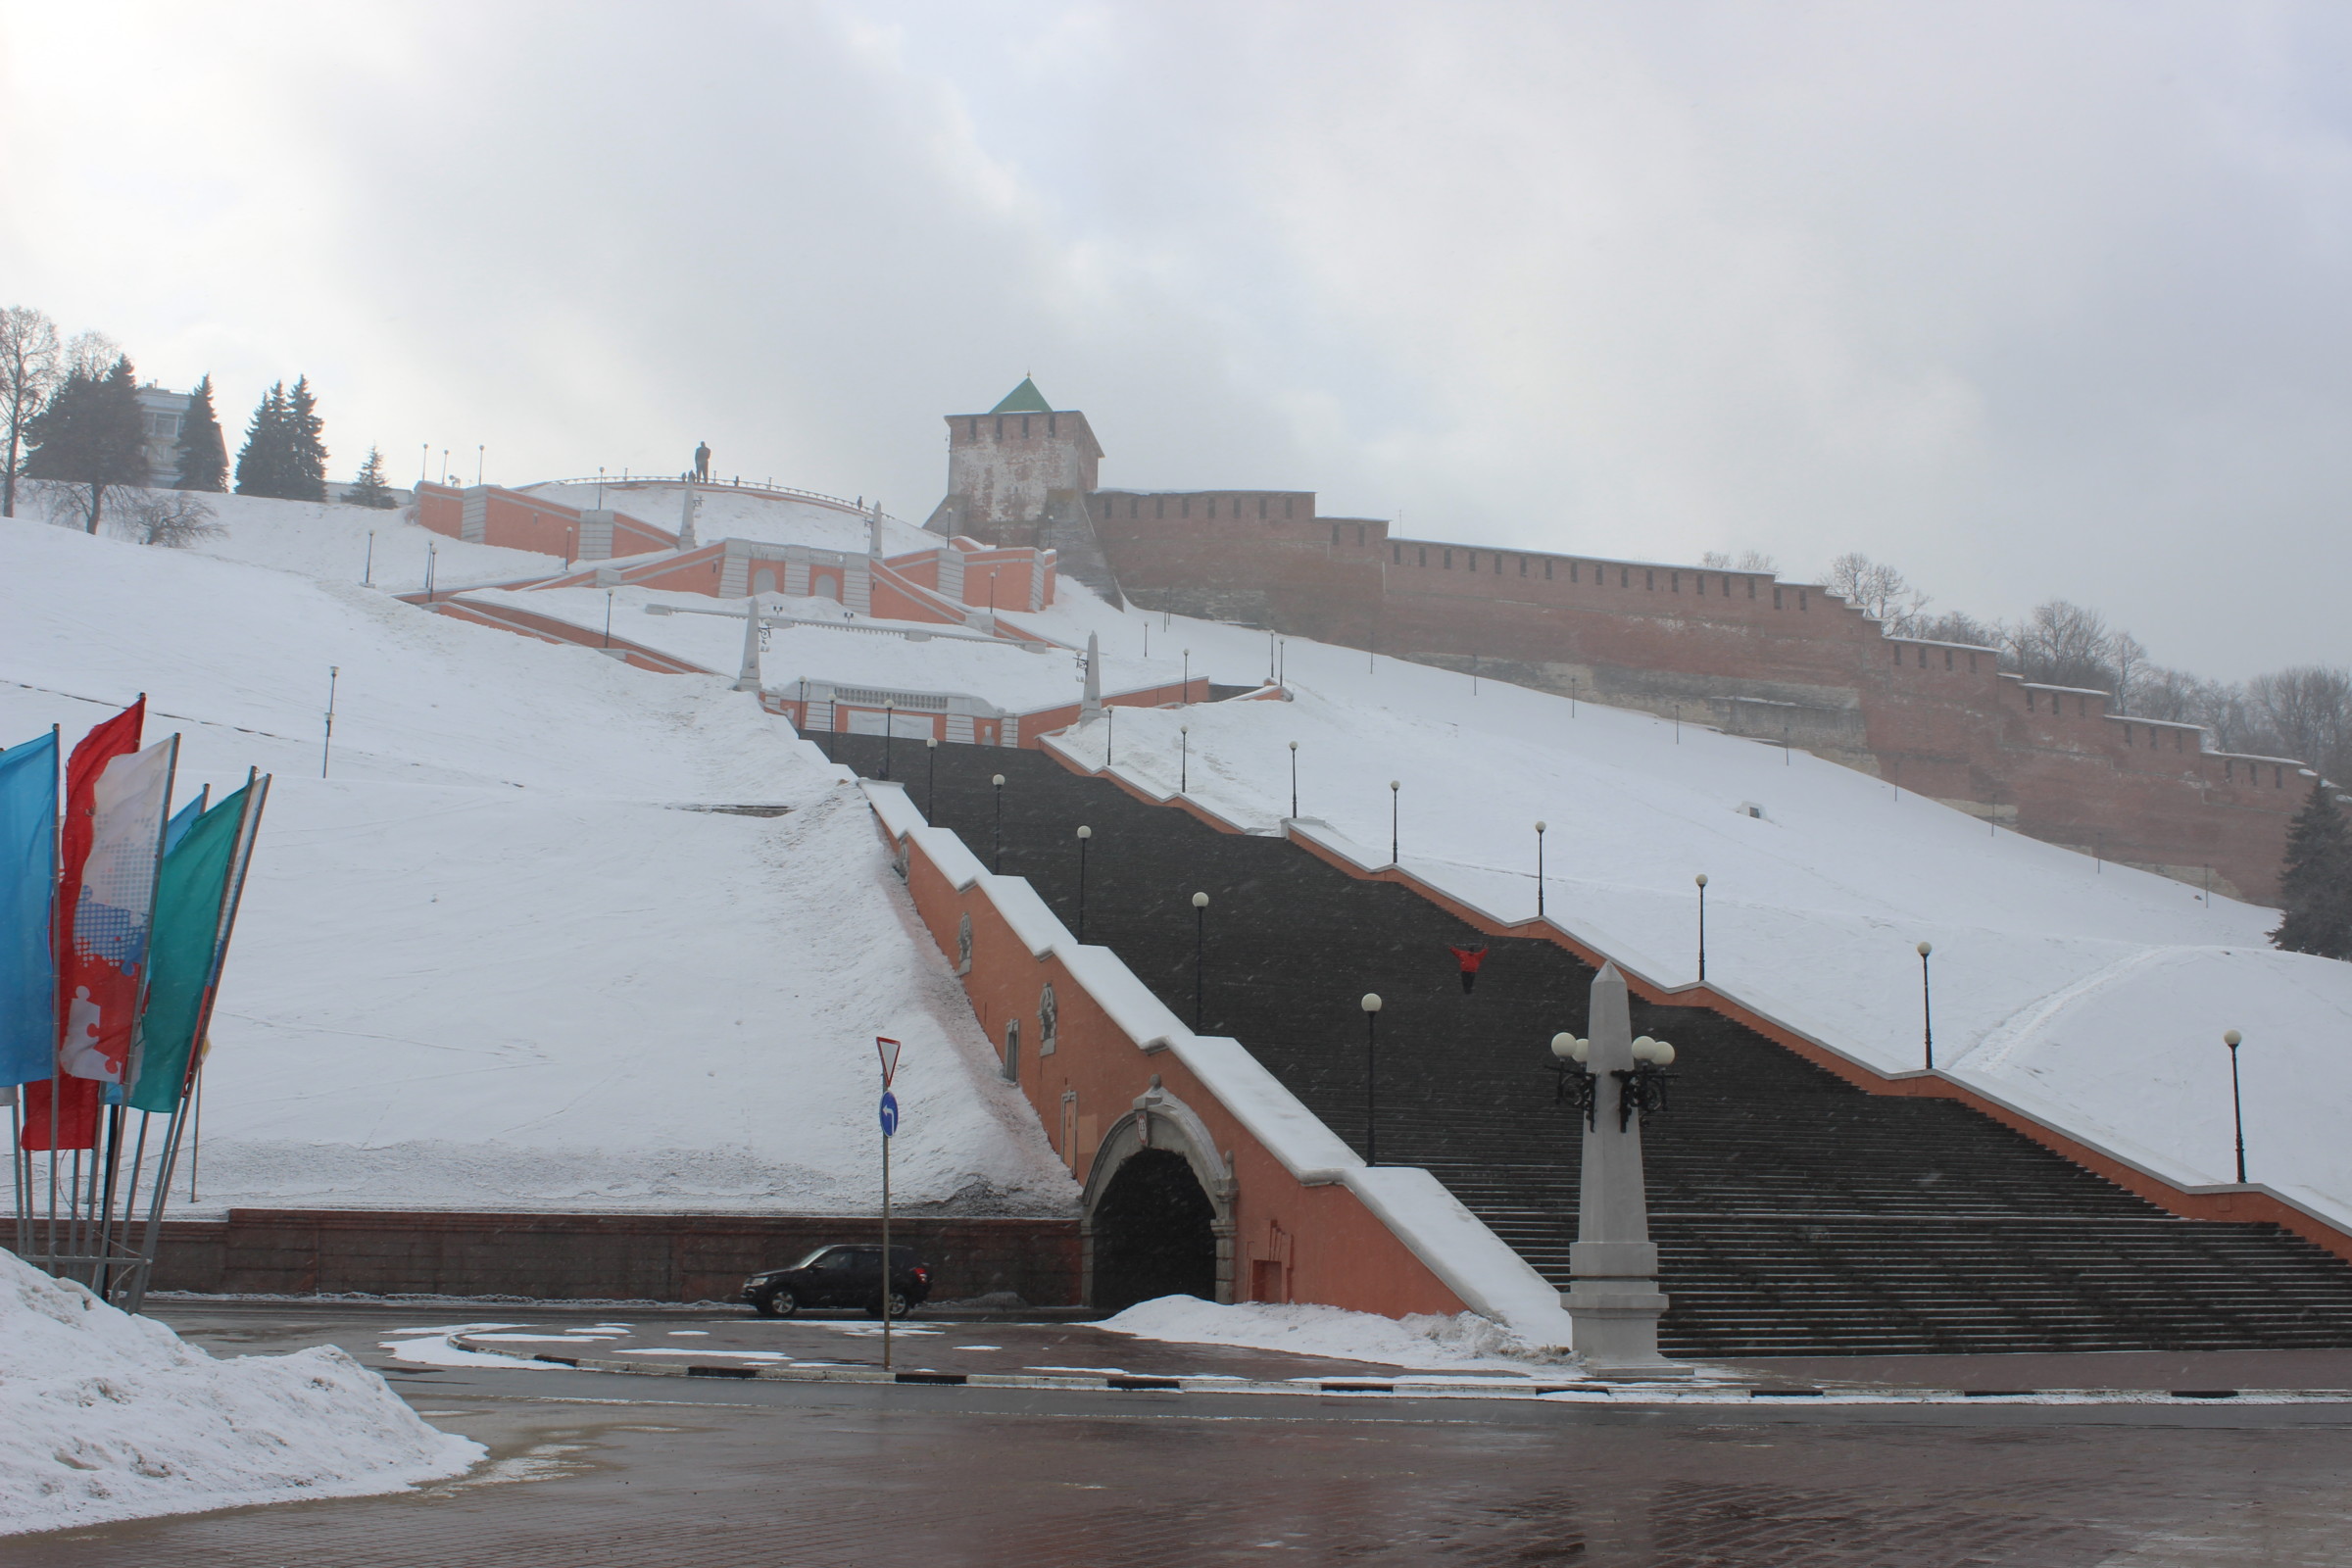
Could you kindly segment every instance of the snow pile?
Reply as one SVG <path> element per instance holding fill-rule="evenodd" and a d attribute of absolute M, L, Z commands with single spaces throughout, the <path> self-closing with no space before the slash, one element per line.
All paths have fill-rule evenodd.
<path fill-rule="evenodd" d="M 162 1323 L 122 1313 L 73 1283 L 55 1281 L 0 1250 L 0 1534 L 47 1530 L 111 1520 L 305 1498 L 381 1494 L 463 1473 L 486 1454 L 481 1445 L 428 1426 L 374 1374 L 336 1348 L 220 1360 L 183 1343 Z"/>
<path fill-rule="evenodd" d="M 1068 1213 L 1077 1190 L 995 1058 L 938 947 L 913 920 L 862 799 L 848 775 L 722 678 L 650 674 L 603 657 L 432 614 L 358 585 L 354 543 L 389 514 L 233 497 L 316 543 L 354 571 L 317 577 L 82 535 L 24 519 L 0 523 L 0 745 L 63 725 L 68 742 L 145 690 L 151 738 L 181 732 L 180 790 L 235 788 L 250 762 L 277 775 L 212 1031 L 202 1148 L 202 1205 L 861 1212 L 879 1200 L 874 1035 L 905 1041 L 893 1183 L 901 1204 L 956 1212 Z M 331 777 L 318 777 L 328 666 L 340 666 Z"/>
<path fill-rule="evenodd" d="M 1495 1322 L 1473 1313 L 1411 1315 L 1398 1319 L 1317 1304 L 1240 1303 L 1224 1305 L 1188 1296 L 1170 1296 L 1139 1303 L 1095 1325 L 1105 1330 L 1157 1341 L 1231 1346 L 1425 1370 L 1526 1372 L 1531 1365 L 1555 1365 L 1568 1358 L 1562 1354 L 1530 1347 Z"/>

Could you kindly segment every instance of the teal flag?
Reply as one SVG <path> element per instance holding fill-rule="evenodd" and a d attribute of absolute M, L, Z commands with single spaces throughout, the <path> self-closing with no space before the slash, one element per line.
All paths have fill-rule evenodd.
<path fill-rule="evenodd" d="M 150 940 L 147 998 L 138 1032 L 136 1073 L 128 1103 L 144 1111 L 172 1111 L 179 1104 L 222 933 L 225 892 L 234 866 L 250 786 L 229 796 L 196 819 L 162 862 Z"/>
<path fill-rule="evenodd" d="M 0 752 L 0 1087 L 48 1078 L 54 1069 L 57 1030 L 52 914 L 57 880 L 58 745 L 54 733 Z"/>

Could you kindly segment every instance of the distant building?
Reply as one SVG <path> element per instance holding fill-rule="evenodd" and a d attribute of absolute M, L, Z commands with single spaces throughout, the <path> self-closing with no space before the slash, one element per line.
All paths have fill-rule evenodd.
<path fill-rule="evenodd" d="M 177 446 L 194 394 L 187 392 L 174 392 L 150 382 L 138 387 L 135 395 L 142 411 L 146 442 L 145 449 L 150 486 L 169 487 L 176 482 L 179 463 Z"/>

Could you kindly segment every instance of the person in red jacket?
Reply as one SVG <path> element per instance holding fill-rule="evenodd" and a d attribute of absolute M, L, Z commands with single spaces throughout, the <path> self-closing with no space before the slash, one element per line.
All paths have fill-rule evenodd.
<path fill-rule="evenodd" d="M 1474 991 L 1479 969 L 1488 951 L 1485 947 L 1469 948 L 1449 947 L 1449 951 L 1458 961 L 1462 992 L 1469 996 Z"/>

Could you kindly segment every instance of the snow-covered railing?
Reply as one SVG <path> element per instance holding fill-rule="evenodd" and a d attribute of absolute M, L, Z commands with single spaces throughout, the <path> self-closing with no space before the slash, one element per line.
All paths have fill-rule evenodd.
<path fill-rule="evenodd" d="M 1465 1305 L 1507 1326 L 1533 1344 L 1566 1347 L 1572 1330 L 1556 1290 L 1424 1168 L 1389 1165 L 1370 1167 L 1235 1039 L 1195 1034 L 1109 949 L 1080 944 L 1024 878 L 990 874 L 955 832 L 930 826 L 902 785 L 864 779 L 861 784 L 884 832 L 911 858 L 919 853 L 955 892 L 982 896 L 1035 959 L 1053 958 L 1127 1039 L 1141 1058 L 1166 1053 L 1214 1097 L 1220 1108 L 1301 1187 L 1340 1187 L 1350 1195 Z"/>
<path fill-rule="evenodd" d="M 623 489 L 692 485 L 699 491 L 726 491 L 732 493 L 751 493 L 785 499 L 812 502 L 861 516 L 871 516 L 872 508 L 858 500 L 761 481 L 692 479 L 689 475 L 638 474 L 625 472 L 617 476 L 608 474 L 541 480 L 516 488 L 522 492 L 557 486 L 582 486 Z M 921 526 L 884 513 L 885 519 L 914 527 Z"/>

